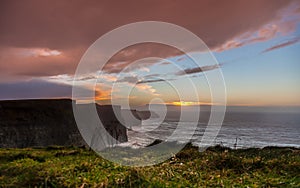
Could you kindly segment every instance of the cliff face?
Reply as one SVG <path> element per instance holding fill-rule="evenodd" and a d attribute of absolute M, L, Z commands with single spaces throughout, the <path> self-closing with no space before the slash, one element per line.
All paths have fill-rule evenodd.
<path fill-rule="evenodd" d="M 9 101 L 0 101 L 0 147 L 16 147 L 21 148 L 26 147 L 41 146 L 58 145 L 65 146 L 72 145 L 79 146 L 86 145 L 79 132 L 73 115 L 72 106 L 72 101 L 67 99 L 61 99 L 57 100 L 31 100 Z M 110 134 L 120 142 L 127 142 L 127 135 L 126 128 L 119 123 L 113 114 L 110 113 L 100 117 L 105 120 L 104 127 Z M 97 110 L 106 112 L 106 110 L 100 106 L 97 106 Z"/>

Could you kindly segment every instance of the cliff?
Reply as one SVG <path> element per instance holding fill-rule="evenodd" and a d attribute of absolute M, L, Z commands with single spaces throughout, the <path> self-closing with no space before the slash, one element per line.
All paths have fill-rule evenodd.
<path fill-rule="evenodd" d="M 79 132 L 73 115 L 72 106 L 72 101 L 69 99 L 58 99 L 50 100 L 27 100 L 5 101 L 0 101 L 0 147 L 8 148 L 15 147 L 20 148 L 38 146 L 42 147 L 52 145 L 68 146 L 72 145 L 79 146 L 86 145 Z M 97 110 L 103 114 L 100 119 L 104 121 L 104 128 L 110 133 L 113 138 L 115 138 L 120 142 L 127 142 L 127 131 L 125 127 L 120 124 L 112 112 L 111 107 L 107 106 L 104 107 L 97 105 Z"/>

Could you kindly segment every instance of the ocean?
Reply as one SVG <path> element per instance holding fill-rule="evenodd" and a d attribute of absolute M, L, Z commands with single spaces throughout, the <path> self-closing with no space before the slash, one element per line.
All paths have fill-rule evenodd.
<path fill-rule="evenodd" d="M 283 112 L 271 110 L 260 109 L 260 110 L 247 109 L 241 110 L 232 108 L 227 111 L 221 128 L 212 145 L 221 145 L 233 148 L 251 148 L 253 147 L 260 148 L 268 146 L 287 146 L 300 148 L 300 113 L 296 112 Z M 172 135 L 178 126 L 178 119 L 173 118 L 180 115 L 170 112 L 162 123 L 151 122 L 143 123 L 142 126 L 133 127 L 132 130 L 128 130 L 129 141 L 124 145 L 135 147 L 145 146 L 157 139 L 164 140 L 168 140 L 180 142 L 186 142 L 187 139 L 195 145 L 200 145 L 202 137 L 206 127 L 209 116 L 209 111 L 200 112 L 200 119 L 198 122 L 181 122 L 184 128 L 179 129 L 179 134 Z M 194 131 L 193 126 L 197 123 L 197 127 Z"/>

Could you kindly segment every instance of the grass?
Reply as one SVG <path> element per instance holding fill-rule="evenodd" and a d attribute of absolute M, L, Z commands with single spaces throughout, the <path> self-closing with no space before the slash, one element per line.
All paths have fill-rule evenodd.
<path fill-rule="evenodd" d="M 67 148 L 59 147 L 16 149 L 0 149 L 0 187 L 300 187 L 300 150 L 293 148 L 285 148 L 269 147 L 262 149 L 243 149 L 233 150 L 218 146 L 207 149 L 205 152 L 200 152 L 195 147 L 188 145 L 182 151 L 172 158 L 158 165 L 146 167 L 131 167 L 121 166 L 108 161 L 100 157 L 93 152 L 83 148 Z"/>

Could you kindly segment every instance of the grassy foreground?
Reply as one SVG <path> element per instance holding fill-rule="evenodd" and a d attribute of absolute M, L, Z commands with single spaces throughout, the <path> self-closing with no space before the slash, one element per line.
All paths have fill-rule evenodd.
<path fill-rule="evenodd" d="M 100 157 L 93 152 L 82 148 L 68 148 L 54 147 L 35 149 L 0 149 L 0 187 L 95 187 L 207 187 L 288 187 L 300 187 L 300 150 L 292 148 L 282 148 L 270 147 L 262 149 L 246 149 L 232 150 L 217 146 L 209 149 L 204 152 L 199 152 L 197 148 L 188 145 L 179 153 L 171 159 L 158 165 L 146 167 L 126 167 L 115 164 Z"/>

